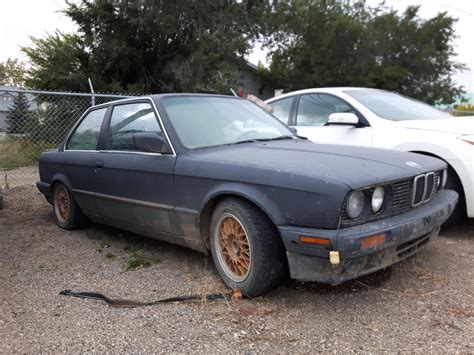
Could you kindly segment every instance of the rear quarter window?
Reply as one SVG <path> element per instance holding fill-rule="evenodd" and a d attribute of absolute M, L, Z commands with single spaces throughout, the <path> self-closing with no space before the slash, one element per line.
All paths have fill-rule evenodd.
<path fill-rule="evenodd" d="M 71 136 L 66 146 L 66 149 L 71 150 L 96 150 L 97 148 L 98 141 L 101 127 L 107 108 L 103 108 L 95 110 L 88 113 L 77 127 L 74 132 Z"/>

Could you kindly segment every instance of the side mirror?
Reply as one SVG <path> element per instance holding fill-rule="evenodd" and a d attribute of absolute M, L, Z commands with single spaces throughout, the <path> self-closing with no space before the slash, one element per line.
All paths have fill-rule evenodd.
<path fill-rule="evenodd" d="M 327 124 L 329 125 L 333 124 L 346 125 L 353 125 L 355 126 L 359 124 L 359 118 L 353 113 L 347 113 L 339 112 L 341 113 L 336 113 L 330 114 L 328 120 Z"/>
<path fill-rule="evenodd" d="M 137 150 L 145 152 L 168 154 L 172 152 L 164 137 L 162 133 L 154 132 L 137 132 L 139 133 L 134 133 L 132 137 L 133 141 L 133 145 Z"/>

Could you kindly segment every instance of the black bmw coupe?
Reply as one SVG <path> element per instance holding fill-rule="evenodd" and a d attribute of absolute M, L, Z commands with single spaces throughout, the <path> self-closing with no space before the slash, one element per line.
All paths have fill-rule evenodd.
<path fill-rule="evenodd" d="M 122 100 L 92 107 L 79 119 L 58 149 L 44 152 L 40 159 L 38 188 L 53 206 L 56 223 L 63 229 L 83 228 L 90 222 L 102 223 L 212 254 L 218 272 L 229 287 L 238 288 L 247 296 L 256 296 L 277 285 L 288 274 L 295 279 L 336 284 L 386 267 L 415 253 L 427 244 L 451 213 L 458 199 L 456 192 L 444 189 L 447 176 L 446 164 L 441 160 L 421 155 L 377 149 L 319 144 L 295 136 L 289 128 L 251 102 L 243 99 L 218 95 L 166 94 Z"/>

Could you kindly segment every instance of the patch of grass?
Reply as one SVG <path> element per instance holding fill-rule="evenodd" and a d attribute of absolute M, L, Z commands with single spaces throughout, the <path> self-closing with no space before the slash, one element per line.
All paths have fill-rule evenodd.
<path fill-rule="evenodd" d="M 45 145 L 35 145 L 21 139 L 13 139 L 7 138 L 5 139 L 0 139 L 0 169 L 9 170 L 24 166 L 36 164 L 39 156 L 43 150 L 47 148 Z"/>
<path fill-rule="evenodd" d="M 132 254 L 128 256 L 124 263 L 124 267 L 127 271 L 128 270 L 134 269 L 140 267 L 147 267 L 151 266 L 153 260 L 152 259 L 141 256 L 135 253 L 132 253 Z"/>
<path fill-rule="evenodd" d="M 132 270 L 141 267 L 149 267 L 152 265 L 151 264 L 159 262 L 158 258 L 151 258 L 135 253 L 131 253 L 125 260 L 123 264 L 124 269 L 128 271 L 128 270 Z"/>

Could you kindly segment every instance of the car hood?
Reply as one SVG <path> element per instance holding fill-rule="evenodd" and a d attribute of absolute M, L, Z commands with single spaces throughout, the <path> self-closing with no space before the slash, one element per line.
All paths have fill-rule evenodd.
<path fill-rule="evenodd" d="M 209 163 L 218 163 L 229 166 L 218 173 L 223 178 L 266 184 L 270 181 L 274 181 L 273 177 L 278 174 L 285 174 L 293 176 L 302 176 L 327 181 L 342 183 L 353 189 L 414 176 L 423 172 L 442 169 L 446 166 L 441 160 L 424 155 L 379 149 L 349 146 L 329 145 L 317 144 L 310 141 L 299 140 L 263 142 L 250 143 L 197 150 L 188 153 L 203 163 L 202 169 Z M 256 173 L 260 170 L 271 171 L 271 175 Z M 258 181 L 261 176 L 263 181 Z"/>
<path fill-rule="evenodd" d="M 421 120 L 415 120 L 399 121 L 400 124 L 406 128 L 413 129 L 433 131 L 443 132 L 457 134 L 474 134 L 474 116 L 467 116 L 465 117 L 456 117 L 443 119 Z"/>

